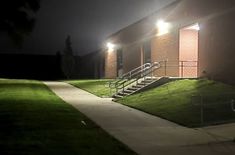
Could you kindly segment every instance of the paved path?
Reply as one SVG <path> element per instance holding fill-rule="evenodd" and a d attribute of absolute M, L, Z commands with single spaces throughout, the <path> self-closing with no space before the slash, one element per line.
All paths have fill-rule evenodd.
<path fill-rule="evenodd" d="M 72 105 L 96 123 L 110 134 L 124 143 L 139 154 L 146 155 L 157 155 L 189 154 L 193 155 L 204 154 L 208 155 L 209 154 L 214 155 L 235 154 L 235 146 L 233 142 L 227 142 L 232 140 L 231 134 L 229 135 L 223 134 L 223 131 L 218 132 L 218 129 L 214 129 L 212 133 L 210 128 L 202 129 L 190 129 L 148 114 L 111 101 L 111 99 L 103 99 L 68 84 L 61 82 L 44 82 L 53 91 L 66 102 Z M 235 124 L 231 127 L 225 129 L 233 133 L 235 138 Z"/>

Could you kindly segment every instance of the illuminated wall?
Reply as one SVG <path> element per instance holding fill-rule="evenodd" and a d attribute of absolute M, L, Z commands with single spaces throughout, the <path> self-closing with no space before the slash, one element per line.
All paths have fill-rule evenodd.
<path fill-rule="evenodd" d="M 179 57 L 179 35 L 177 31 L 176 31 L 160 36 L 156 37 L 152 39 L 152 62 L 168 61 L 168 66 L 176 66 L 174 67 L 167 67 L 167 69 L 165 69 L 165 67 L 160 68 L 155 74 L 157 76 L 165 76 L 178 77 L 179 75 L 179 69 L 178 65 Z"/>
<path fill-rule="evenodd" d="M 110 49 L 106 51 L 105 52 L 105 78 L 110 78 L 108 79 L 116 78 L 117 74 L 117 56 L 116 51 L 112 49 L 112 50 Z"/>
<path fill-rule="evenodd" d="M 194 70 L 191 74 L 186 74 L 184 71 L 184 76 L 193 77 L 197 74 L 198 77 L 207 77 L 211 79 L 220 80 L 224 82 L 235 83 L 235 73 L 234 69 L 235 63 L 235 45 L 234 41 L 235 35 L 235 9 L 234 11 L 235 4 L 234 0 L 223 1 L 219 0 L 182 0 L 176 2 L 169 6 L 160 10 L 154 14 L 134 24 L 127 27 L 113 35 L 110 38 L 114 40 L 121 45 L 124 45 L 123 54 L 124 72 L 127 72 L 136 67 L 142 65 L 143 53 L 141 54 L 143 44 L 146 39 L 151 39 L 151 50 L 152 62 L 166 60 L 170 62 L 176 61 L 177 62 L 169 65 L 178 66 L 173 69 L 168 69 L 166 75 L 164 68 L 160 69 L 156 74 L 158 76 L 180 76 L 181 72 L 179 66 L 179 61 L 186 60 L 198 60 L 198 70 Z M 116 77 L 116 54 L 107 52 L 106 57 L 106 77 Z M 156 23 L 160 18 L 170 24 L 171 28 L 168 33 L 160 36 L 156 36 Z M 194 23 L 199 23 L 201 29 L 198 34 L 192 31 L 179 31 L 183 28 Z M 160 23 L 158 26 L 165 25 Z"/>
<path fill-rule="evenodd" d="M 182 29 L 180 31 L 180 43 L 179 60 L 182 61 L 190 61 L 188 62 L 182 62 L 179 64 L 185 66 L 181 68 L 180 67 L 179 74 L 183 77 L 197 77 L 198 73 L 198 68 L 193 66 L 197 66 L 197 62 L 192 62 L 194 61 L 198 61 L 198 31 L 194 30 Z"/>

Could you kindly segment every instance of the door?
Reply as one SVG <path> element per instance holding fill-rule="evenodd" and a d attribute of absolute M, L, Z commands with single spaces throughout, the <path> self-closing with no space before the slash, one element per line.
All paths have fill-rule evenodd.
<path fill-rule="evenodd" d="M 143 61 L 144 65 L 146 63 L 151 63 L 151 41 L 146 41 L 143 46 Z"/>

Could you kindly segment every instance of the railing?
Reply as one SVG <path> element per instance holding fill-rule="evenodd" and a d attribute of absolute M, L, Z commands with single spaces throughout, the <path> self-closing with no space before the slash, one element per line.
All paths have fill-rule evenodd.
<path fill-rule="evenodd" d="M 181 77 L 197 77 L 197 75 L 198 61 L 169 61 L 165 60 L 167 61 L 160 61 L 162 69 L 160 75 L 163 76 Z"/>
<path fill-rule="evenodd" d="M 170 77 L 185 77 L 190 78 L 188 77 L 196 78 L 197 76 L 197 72 L 198 62 L 196 61 L 158 61 L 160 62 L 148 63 L 136 68 L 125 74 L 121 77 L 119 78 L 115 81 L 108 84 L 109 88 L 114 91 L 116 91 L 112 93 L 118 93 L 121 89 L 123 92 L 125 88 L 130 85 L 136 82 L 137 84 L 140 79 L 146 80 L 145 79 L 146 77 L 150 75 L 151 75 L 152 78 L 155 74 L 159 77 L 169 76 Z"/>
<path fill-rule="evenodd" d="M 160 63 L 159 62 L 155 62 L 153 63 L 147 63 L 137 68 L 136 68 L 129 72 L 125 74 L 119 79 L 116 81 L 109 84 L 110 89 L 111 89 L 115 88 L 116 92 L 115 90 L 116 95 L 120 90 L 124 91 L 126 87 L 132 84 L 137 83 L 137 85 L 140 79 L 141 79 L 145 80 L 150 74 L 153 79 L 153 74 L 155 70 L 161 67 Z"/>
<path fill-rule="evenodd" d="M 116 88 L 116 86 L 125 82 L 126 81 L 130 80 L 135 76 L 144 70 L 151 67 L 151 63 L 147 63 L 143 65 L 134 69 L 118 78 L 116 81 L 112 82 L 109 83 L 109 87 L 112 88 Z"/>
<path fill-rule="evenodd" d="M 123 75 L 122 78 L 126 78 L 130 79 L 134 76 L 138 74 L 144 70 L 150 68 L 151 67 L 151 63 L 147 63 L 143 65 L 134 69 L 131 71 Z"/>

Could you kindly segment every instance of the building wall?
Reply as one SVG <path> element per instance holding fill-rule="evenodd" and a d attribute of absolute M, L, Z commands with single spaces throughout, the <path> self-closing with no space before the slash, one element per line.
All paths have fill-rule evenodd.
<path fill-rule="evenodd" d="M 137 44 L 128 45 L 130 46 L 125 46 L 123 49 L 123 66 L 124 74 L 140 66 L 141 66 L 141 43 L 135 43 Z"/>
<path fill-rule="evenodd" d="M 177 66 L 178 66 L 179 56 L 179 35 L 178 31 L 174 31 L 166 35 L 155 37 L 152 40 L 151 47 L 152 45 L 152 62 L 155 62 L 168 61 L 168 66 L 174 66 L 176 67 L 167 67 L 167 69 L 164 67 L 163 67 L 157 71 L 156 71 L 155 75 L 160 76 L 173 76 L 171 77 L 179 76 L 179 69 Z"/>
<path fill-rule="evenodd" d="M 179 74 L 183 77 L 198 77 L 198 68 L 197 64 L 198 58 L 198 32 L 197 30 L 181 29 L 180 32 L 180 46 L 179 59 L 181 63 L 180 65 L 185 66 L 179 69 L 180 73 Z"/>
<path fill-rule="evenodd" d="M 198 57 L 199 61 L 198 76 L 205 76 L 214 79 L 232 83 L 235 76 L 235 71 L 233 71 L 233 67 L 235 64 L 235 46 L 234 42 L 235 34 L 235 21 L 234 23 L 235 15 L 234 14 L 235 0 L 229 0 L 224 1 L 218 0 L 183 0 L 173 4 L 173 5 L 167 9 L 163 9 L 156 14 L 128 27 L 112 36 L 117 42 L 117 44 L 125 45 L 123 52 L 124 66 L 124 73 L 129 71 L 132 69 L 141 65 L 141 48 L 142 44 L 140 43 L 134 45 L 130 45 L 134 42 L 141 42 L 139 38 L 145 39 L 146 36 L 152 38 L 152 61 L 159 61 L 168 60 L 168 62 L 179 61 L 179 33 L 180 29 L 198 22 L 201 28 L 199 32 L 199 42 Z M 105 62 L 105 74 L 107 78 L 111 78 L 116 77 L 116 54 L 107 52 Z M 171 24 L 173 28 L 169 34 L 157 37 L 153 37 L 154 35 L 155 23 L 159 19 L 163 19 Z M 179 76 L 179 68 L 169 69 L 166 72 L 166 76 Z M 164 76 L 165 74 L 165 69 L 163 68 L 155 73 L 159 76 Z M 169 65 L 175 66 L 179 65 L 178 62 Z"/>
<path fill-rule="evenodd" d="M 198 31 L 194 30 L 185 30 L 185 29 L 180 31 L 180 61 L 197 61 L 198 59 Z"/>
<path fill-rule="evenodd" d="M 140 66 L 141 64 L 141 43 L 137 43 L 132 45 L 124 46 L 122 47 L 123 53 L 123 74 L 124 74 Z M 117 76 L 117 55 L 116 50 L 112 51 L 106 51 L 105 61 L 105 78 L 116 78 Z"/>
<path fill-rule="evenodd" d="M 117 54 L 115 50 L 108 50 L 106 51 L 105 52 L 105 78 L 110 78 L 108 79 L 116 78 L 117 76 Z"/>
<path fill-rule="evenodd" d="M 235 22 L 234 23 L 235 15 L 235 11 L 233 10 L 226 13 L 204 21 L 201 24 L 201 28 L 199 36 L 199 61 L 200 59 L 199 66 L 199 70 L 200 76 L 205 76 L 215 80 L 219 80 L 225 82 L 235 84 L 235 72 L 234 68 L 235 64 Z"/>

